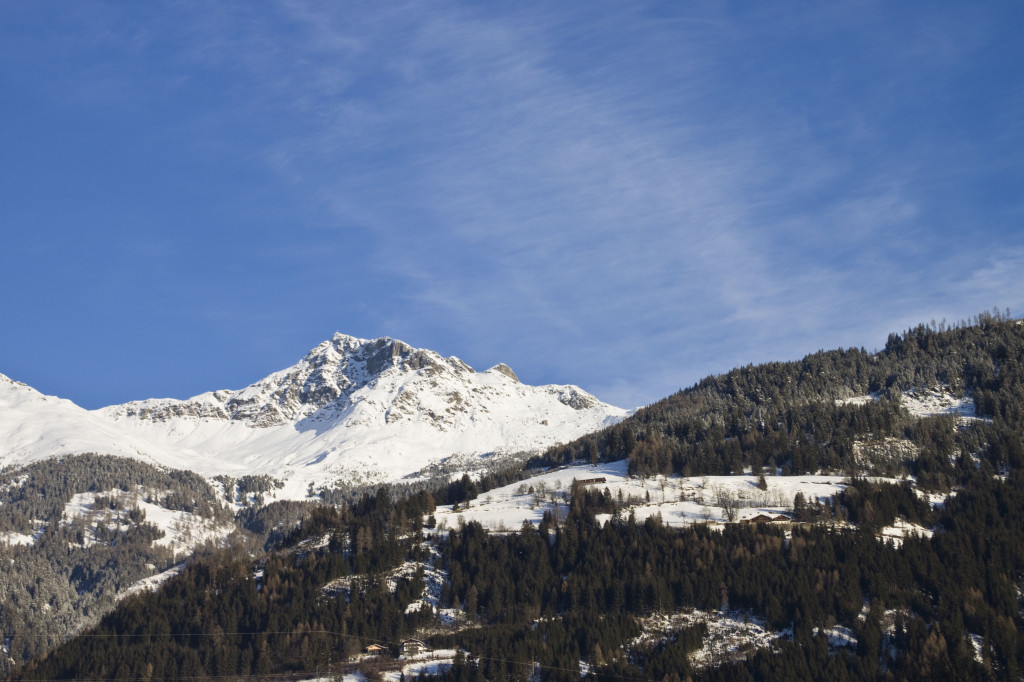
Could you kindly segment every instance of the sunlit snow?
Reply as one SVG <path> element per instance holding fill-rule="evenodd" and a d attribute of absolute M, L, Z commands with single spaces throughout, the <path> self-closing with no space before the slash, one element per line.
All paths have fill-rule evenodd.
<path fill-rule="evenodd" d="M 189 469 L 204 476 L 265 474 L 286 482 L 276 494 L 279 499 L 306 499 L 310 485 L 376 483 L 399 480 L 452 455 L 467 458 L 493 453 L 536 452 L 622 420 L 629 412 L 603 403 L 573 386 L 530 386 L 520 383 L 509 369 L 500 366 L 478 373 L 456 358 L 447 358 L 388 339 L 369 341 L 338 334 L 311 351 L 302 361 L 239 391 L 217 391 L 186 400 L 148 400 L 88 412 L 69 401 L 47 396 L 0 374 L 0 465 L 27 463 L 48 457 L 88 452 L 137 458 L 178 469 Z M 321 393 L 327 397 L 319 402 L 307 397 Z M 235 418 L 226 413 L 229 405 L 236 406 Z"/>
<path fill-rule="evenodd" d="M 603 491 L 606 487 L 615 500 L 632 501 L 628 508 L 639 523 L 658 514 L 665 525 L 683 526 L 695 523 L 722 523 L 728 521 L 722 500 L 735 501 L 738 507 L 735 520 L 739 522 L 762 515 L 783 515 L 791 513 L 795 495 L 801 491 L 807 501 L 826 500 L 846 488 L 847 483 L 842 475 L 767 476 L 767 490 L 760 490 L 756 475 L 632 478 L 627 475 L 627 461 L 592 465 L 580 465 L 551 470 L 533 478 L 489 491 L 457 509 L 452 505 L 439 506 L 434 515 L 439 529 L 452 528 L 474 520 L 493 531 L 516 530 L 525 522 L 538 524 L 545 512 L 564 513 L 573 480 L 606 479 L 592 486 Z M 610 515 L 598 515 L 599 521 L 608 521 Z"/>

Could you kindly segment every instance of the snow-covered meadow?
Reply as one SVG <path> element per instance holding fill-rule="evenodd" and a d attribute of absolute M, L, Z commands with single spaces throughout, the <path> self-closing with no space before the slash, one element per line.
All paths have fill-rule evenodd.
<path fill-rule="evenodd" d="M 213 520 L 189 512 L 170 510 L 145 500 L 144 489 L 140 489 L 131 494 L 118 490 L 101 493 L 90 492 L 77 494 L 66 504 L 61 523 L 69 526 L 77 516 L 85 519 L 84 546 L 96 542 L 96 528 L 102 523 L 112 527 L 130 525 L 129 510 L 136 507 L 145 514 L 145 522 L 155 525 L 164 532 L 164 536 L 155 540 L 153 544 L 169 548 L 177 555 L 191 556 L 197 548 L 206 543 L 219 543 L 236 528 L 233 523 L 219 524 Z M 119 509 L 99 508 L 97 504 L 97 497 L 120 500 Z"/>
<path fill-rule="evenodd" d="M 645 479 L 627 476 L 627 461 L 622 461 L 593 465 L 577 465 L 553 469 L 532 478 L 488 491 L 467 503 L 438 506 L 434 514 L 437 533 L 466 523 L 477 522 L 492 532 L 516 531 L 525 523 L 537 526 L 547 511 L 556 518 L 567 513 L 573 481 L 604 480 L 586 484 L 603 492 L 606 488 L 614 500 L 621 501 L 639 523 L 657 515 L 667 526 L 682 527 L 697 523 L 715 525 L 770 517 L 773 522 L 786 522 L 792 518 L 794 499 L 801 492 L 807 503 L 826 502 L 847 487 L 849 481 L 841 475 L 764 476 L 765 489 L 759 488 L 759 477 L 751 474 L 736 476 L 659 476 Z M 897 519 L 894 525 L 881 529 L 880 538 L 899 544 L 910 532 L 930 538 L 932 530 Z M 946 497 L 936 495 L 922 495 L 933 507 L 942 505 Z M 899 483 L 902 479 L 873 477 L 873 481 Z M 604 524 L 611 519 L 611 514 L 598 514 L 597 519 Z"/>
<path fill-rule="evenodd" d="M 842 475 L 766 476 L 766 490 L 758 487 L 758 477 L 753 475 L 637 478 L 628 476 L 626 460 L 595 465 L 579 465 L 554 469 L 526 480 L 491 490 L 464 504 L 439 506 L 434 514 L 438 528 L 443 529 L 474 521 L 493 531 L 517 530 L 525 522 L 538 524 L 547 510 L 556 515 L 566 510 L 573 481 L 604 480 L 589 485 L 601 491 L 607 489 L 614 499 L 624 501 L 639 522 L 660 513 L 662 522 L 671 526 L 683 526 L 695 523 L 723 523 L 728 521 L 727 506 L 736 505 L 735 522 L 761 515 L 784 515 L 790 513 L 796 493 L 802 493 L 808 502 L 829 499 L 847 486 Z M 600 515 L 598 520 L 607 521 L 610 515 Z"/>

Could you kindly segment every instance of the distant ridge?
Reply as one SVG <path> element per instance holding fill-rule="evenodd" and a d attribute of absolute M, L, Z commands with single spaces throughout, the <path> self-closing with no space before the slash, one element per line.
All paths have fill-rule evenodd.
<path fill-rule="evenodd" d="M 0 387 L 0 463 L 19 463 L 62 454 L 89 452 L 136 457 L 171 467 L 196 471 L 204 476 L 266 474 L 286 482 L 278 497 L 298 499 L 306 496 L 309 484 L 382 482 L 406 477 L 447 457 L 539 450 L 620 421 L 628 412 L 602 402 L 574 385 L 527 386 L 505 364 L 478 373 L 464 362 L 387 337 L 369 340 L 337 333 L 308 352 L 299 362 L 241 389 L 211 391 L 186 400 L 150 399 L 89 411 L 3 377 Z"/>

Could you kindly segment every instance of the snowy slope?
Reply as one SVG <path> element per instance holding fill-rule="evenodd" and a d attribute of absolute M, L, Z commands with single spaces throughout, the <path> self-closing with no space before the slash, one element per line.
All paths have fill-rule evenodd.
<path fill-rule="evenodd" d="M 0 374 L 0 466 L 11 464 L 26 464 L 48 457 L 70 454 L 92 452 L 140 458 L 153 462 L 171 457 L 172 453 L 155 444 L 144 441 L 128 433 L 117 424 L 95 413 L 84 409 L 67 400 L 45 395 L 26 385 Z"/>
<path fill-rule="evenodd" d="M 206 476 L 268 474 L 287 481 L 277 497 L 302 498 L 309 483 L 395 481 L 447 456 L 539 450 L 621 420 L 628 412 L 605 404 L 575 386 L 526 386 L 503 364 L 479 373 L 458 359 L 415 348 L 389 337 L 371 341 L 338 334 L 311 350 L 299 363 L 240 390 L 208 392 L 187 400 L 148 400 L 87 411 L 65 400 L 48 397 L 4 377 L 0 384 L 0 464 L 84 451 L 141 457 L 175 468 L 189 469 Z"/>
<path fill-rule="evenodd" d="M 795 493 L 802 492 L 808 501 L 827 501 L 846 488 L 849 482 L 841 475 L 766 476 L 767 491 L 759 489 L 755 475 L 634 478 L 628 475 L 628 460 L 590 465 L 574 465 L 552 469 L 523 481 L 490 490 L 456 509 L 451 505 L 439 505 L 434 513 L 438 528 L 456 528 L 461 523 L 478 522 L 491 531 L 516 530 L 525 522 L 538 524 L 546 512 L 566 511 L 573 480 L 604 479 L 594 486 L 599 490 L 607 489 L 615 499 L 623 501 L 629 513 L 633 513 L 639 523 L 658 514 L 665 525 L 682 527 L 697 523 L 722 524 L 728 522 L 722 500 L 735 501 L 738 507 L 735 520 L 739 522 L 760 515 L 791 514 Z M 603 523 L 612 518 L 607 514 L 598 514 L 596 518 Z M 873 480 L 895 482 L 895 478 Z"/>

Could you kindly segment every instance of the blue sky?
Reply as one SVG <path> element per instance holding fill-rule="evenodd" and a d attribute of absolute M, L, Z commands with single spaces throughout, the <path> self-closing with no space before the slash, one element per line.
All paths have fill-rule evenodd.
<path fill-rule="evenodd" d="M 241 387 L 293 362 L 336 330 L 370 339 L 385 335 L 461 358 L 480 370 L 505 361 L 528 383 L 574 383 L 621 407 L 645 404 L 735 365 L 797 358 L 824 347 L 882 347 L 887 333 L 932 320 L 956 321 L 992 307 L 1024 312 L 1024 5 L 1017 2 L 665 3 L 660 2 L 245 2 L 38 2 L 0 4 L 0 372 L 90 408 L 145 397 L 187 397 L 206 390 Z"/>

